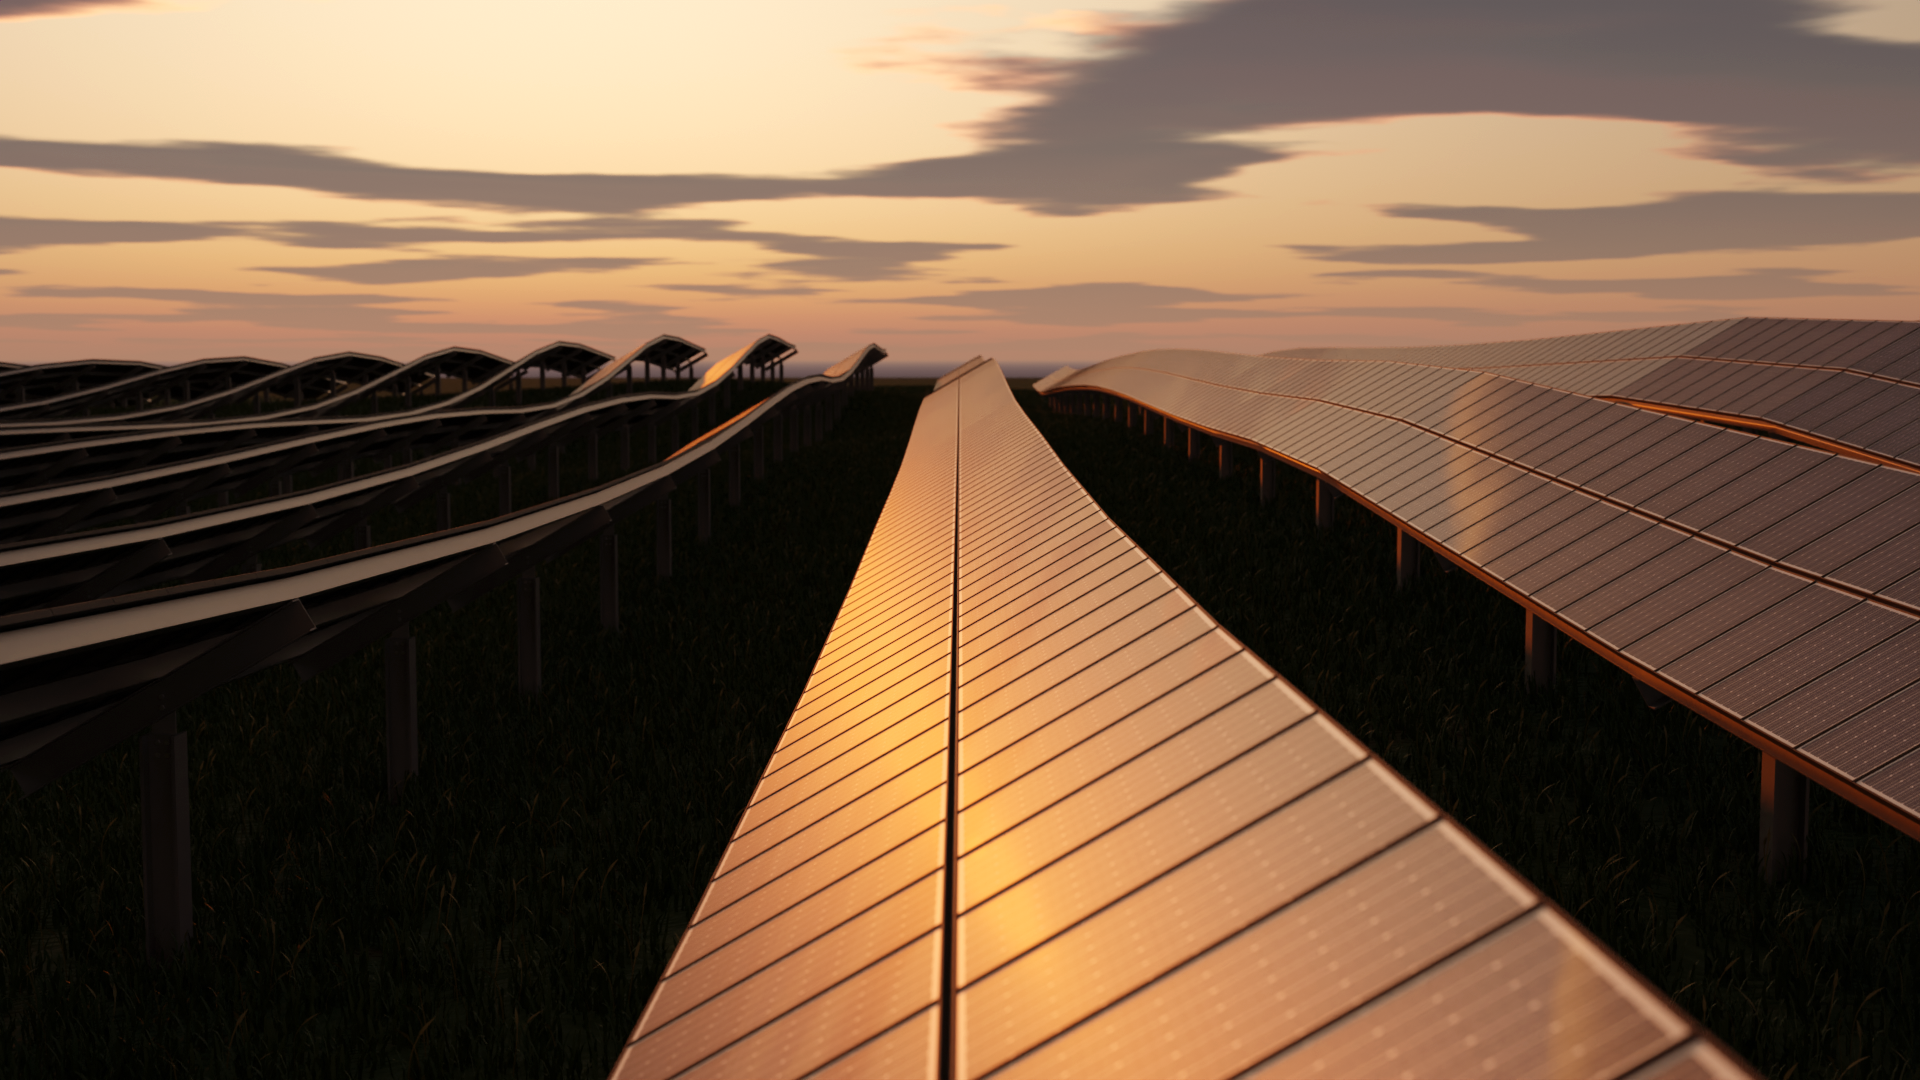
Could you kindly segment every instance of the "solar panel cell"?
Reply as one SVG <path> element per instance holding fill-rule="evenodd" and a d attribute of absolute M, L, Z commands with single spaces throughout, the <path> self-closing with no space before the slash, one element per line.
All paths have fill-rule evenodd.
<path fill-rule="evenodd" d="M 797 1074 L 816 1068 L 892 1027 L 897 1022 L 920 1011 L 938 998 L 939 934 L 930 933 L 782 1015 L 680 1075 L 689 1078 L 735 1078 Z M 640 1077 L 670 1074 L 639 1070 L 629 1075 Z M 649 1038 L 647 1064 L 653 1065 L 654 1046 Z"/>
<path fill-rule="evenodd" d="M 1870 465 L 1813 451 L 1796 449 L 1776 456 L 1672 514 L 1670 520 L 1680 526 L 1694 528 L 1734 544 L 1866 472 Z"/>
<path fill-rule="evenodd" d="M 1629 504 L 1637 504 L 1697 474 L 1722 459 L 1754 442 L 1754 438 L 1701 424 L 1687 423 L 1688 430 L 1675 432 L 1676 438 L 1657 444 L 1646 452 L 1583 485 Z"/>
<path fill-rule="evenodd" d="M 1895 804 L 1913 813 L 1920 814 L 1920 752 L 1910 752 L 1862 778 L 1862 786 L 1883 796 Z"/>
<path fill-rule="evenodd" d="M 1830 580 L 1872 592 L 1881 590 L 1920 568 L 1920 526 L 1916 526 L 1883 542 L 1828 574 Z"/>
<path fill-rule="evenodd" d="M 1861 601 L 1847 609 L 1848 598 L 1822 591 L 1797 595 L 1790 603 L 1793 609 L 1781 611 L 1767 630 L 1742 628 L 1742 640 L 1731 643 L 1735 655 L 1748 648 L 1755 659 L 1707 688 L 1703 696 L 1738 716 L 1750 716 L 1836 669 L 1852 669 L 1851 662 L 1898 632 L 1914 624 L 1913 618 Z M 1691 656 L 1674 667 L 1678 670 L 1695 661 Z M 1839 613 L 1822 619 L 1827 610 Z"/>
<path fill-rule="evenodd" d="M 1121 904 L 963 993 L 969 1055 L 962 1075 L 979 1077 L 1015 1054 L 1033 1049 L 994 1075 L 1006 1077 L 1071 1077 L 1233 1075 L 1519 913 L 1533 902 L 1510 878 L 1474 857 L 1450 825 L 1428 827 L 1319 890 L 1259 920 L 1260 909 L 1299 894 L 1276 881 L 1244 900 L 1232 895 L 1217 898 L 1196 881 L 1195 902 Z M 1061 1033 L 1035 1046 L 1051 1030 Z"/>
<path fill-rule="evenodd" d="M 1882 645 L 1874 653 L 1886 652 L 1887 656 L 1870 656 L 1834 674 L 1842 677 L 1825 680 L 1844 700 L 1827 711 L 1829 717 L 1870 702 L 1855 714 L 1799 746 L 1800 750 L 1851 779 L 1858 779 L 1920 744 L 1920 733 L 1914 732 L 1911 718 L 1916 707 L 1920 707 L 1920 683 L 1915 683 L 1914 646 L 1908 633 Z M 1860 673 L 1866 686 L 1855 686 L 1848 677 L 1855 666 L 1867 669 Z M 1814 722 L 1802 723 L 1794 716 L 1791 731 L 1818 730 Z M 1757 722 L 1757 726 L 1769 731 L 1776 727 Z M 1786 731 L 1773 732 L 1786 739 Z M 1786 709 L 1780 715 L 1791 717 Z"/>
<path fill-rule="evenodd" d="M 1659 590 L 1650 594 L 1594 627 L 1595 637 L 1616 648 L 1622 648 L 1692 613 L 1697 613 L 1710 599 L 1716 604 L 1741 584 L 1762 574 L 1763 568 L 1752 560 L 1725 552 Z M 1655 654 L 1661 659 L 1656 663 L 1641 660 L 1651 671 L 1680 653 L 1664 646 Z M 1680 633 L 1696 643 L 1713 635 L 1684 630 Z M 1729 623 L 1712 627 L 1712 634 L 1724 630 Z M 1775 574 L 1768 578 L 1785 580 L 1784 575 Z"/>
<path fill-rule="evenodd" d="M 1392 1076 L 1615 1077 L 1680 1043 L 1690 1032 L 1646 991 L 1622 978 L 1614 965 L 1554 912 L 1538 911 L 1497 932 L 1250 1073 L 1248 1077 L 1385 1077 Z"/>
<path fill-rule="evenodd" d="M 1740 542 L 1749 550 L 1769 558 L 1785 558 L 1815 542 L 1920 485 L 1920 478 L 1889 468 L 1874 468 L 1867 470 L 1855 480 L 1824 495 Z M 1920 493 L 1916 493 L 1916 504 L 1920 507 Z"/>
<path fill-rule="evenodd" d="M 1782 592 L 1777 603 L 1750 612 L 1745 618 L 1662 665 L 1658 670 L 1669 680 L 1705 696 L 1706 689 L 1736 671 L 1763 658 L 1797 636 L 1810 632 L 1857 602 L 1851 597 L 1815 586 L 1796 587 L 1798 580 L 1774 585 L 1771 580 L 1783 576 L 1769 572 L 1735 590 L 1728 600 L 1734 603 L 1757 602 L 1760 596 Z M 1801 659 L 1801 665 L 1760 680 L 1760 685 L 1743 694 L 1736 685 L 1728 691 L 1734 699 L 1751 701 L 1751 708 L 1770 702 L 1764 691 L 1771 686 L 1783 693 L 1819 674 L 1820 652 Z M 1652 652 L 1651 642 L 1641 654 Z"/>
<path fill-rule="evenodd" d="M 873 1077 L 932 1080 L 938 1076 L 939 1011 L 937 1007 L 929 1007 L 806 1076 L 805 1080 L 869 1080 Z"/>
<path fill-rule="evenodd" d="M 1649 563 L 1686 542 L 1686 536 L 1667 527 L 1642 522 L 1647 527 L 1632 531 L 1631 536 L 1602 551 L 1597 557 L 1589 557 L 1576 569 L 1532 590 L 1535 601 L 1550 610 L 1558 611 Z"/>
<path fill-rule="evenodd" d="M 1721 549 L 1697 540 L 1685 539 L 1666 552 L 1572 602 L 1560 610 L 1560 615 L 1577 626 L 1594 627 L 1645 598 L 1650 597 L 1674 582 L 1723 554 Z M 1646 534 L 1639 542 L 1647 543 L 1651 534 Z"/>
<path fill-rule="evenodd" d="M 1336 751 L 1321 748 L 1328 736 L 1317 729 L 1308 731 L 1244 698 L 1160 742 L 1152 754 L 1140 755 L 1076 790 L 1060 792 L 1039 811 L 1017 821 L 1007 820 L 1007 801 L 983 800 L 968 811 L 958 879 L 958 908 L 968 910 L 1049 863 L 1158 802 L 1230 764 L 1254 748 L 1274 739 L 1274 744 L 1251 760 L 1273 764 Z M 1243 762 L 1222 773 L 1244 792 L 1261 780 Z"/>
<path fill-rule="evenodd" d="M 1787 456 L 1790 463 L 1797 458 L 1805 462 L 1812 452 L 1771 440 L 1748 437 L 1744 444 L 1691 474 L 1678 477 L 1655 493 L 1633 500 L 1635 504 L 1647 512 L 1665 517 L 1679 514 L 1696 502 L 1737 482 L 1726 494 L 1736 499 L 1736 505 L 1755 495 L 1746 480 L 1778 457 Z"/>
<path fill-rule="evenodd" d="M 1091 840 L 964 912 L 965 928 L 956 980 L 967 985 L 1300 797 L 1358 763 L 1363 753 L 1322 719 L 1298 725 Z M 1318 799 L 1307 795 L 1305 813 L 1325 816 L 1330 805 L 1351 810 L 1352 800 L 1337 790 Z M 1411 828 L 1418 820 L 1402 800 L 1397 810 Z"/>
<path fill-rule="evenodd" d="M 1120 767 L 1187 728 L 1252 695 L 1269 679 L 1267 671 L 1241 653 L 1222 659 L 1198 673 L 1174 672 L 1196 657 L 1212 653 L 1224 639 L 1211 634 L 1086 705 L 1053 719 L 984 727 L 962 741 L 962 760 L 970 766 L 961 774 L 963 850 L 976 846 Z M 1261 690 L 1259 699 L 1239 706 L 1262 727 L 1278 731 L 1310 714 L 1310 706 Z"/>

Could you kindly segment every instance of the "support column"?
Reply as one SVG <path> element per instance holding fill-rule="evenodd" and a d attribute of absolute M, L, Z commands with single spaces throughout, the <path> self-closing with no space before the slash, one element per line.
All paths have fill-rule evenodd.
<path fill-rule="evenodd" d="M 407 624 L 403 624 L 391 633 L 384 647 L 386 707 L 387 788 L 389 797 L 399 796 L 410 776 L 418 775 L 417 677 L 415 641 Z"/>
<path fill-rule="evenodd" d="M 171 714 L 151 725 L 140 741 L 141 825 L 147 954 L 155 959 L 184 951 L 192 930 L 187 734 L 178 732 L 175 717 Z"/>
<path fill-rule="evenodd" d="M 650 466 L 657 463 L 659 459 L 657 447 L 658 424 L 657 420 L 649 419 L 646 424 L 646 442 L 644 464 Z"/>
<path fill-rule="evenodd" d="M 1527 611 L 1525 627 L 1525 664 L 1528 681 L 1532 684 L 1544 688 L 1551 687 L 1554 681 L 1557 649 L 1560 634 L 1552 625 L 1537 616 L 1531 611 Z"/>
<path fill-rule="evenodd" d="M 713 467 L 710 458 L 699 467 L 699 479 L 696 486 L 696 540 L 704 541 L 711 538 L 711 496 Z"/>
<path fill-rule="evenodd" d="M 1404 590 L 1409 587 L 1419 574 L 1422 545 L 1405 529 L 1396 530 L 1395 552 L 1397 589 Z"/>
<path fill-rule="evenodd" d="M 1217 441 L 1218 474 L 1221 479 L 1226 479 L 1234 476 L 1234 446 L 1223 440 Z"/>
<path fill-rule="evenodd" d="M 547 493 L 549 501 L 558 499 L 561 493 L 560 474 L 561 454 L 562 446 L 557 442 L 549 447 L 547 477 Z"/>
<path fill-rule="evenodd" d="M 619 630 L 618 537 L 616 531 L 610 528 L 602 532 L 599 541 L 599 564 L 600 578 L 599 585 L 600 613 L 603 630 L 613 632 Z"/>
<path fill-rule="evenodd" d="M 619 439 L 619 457 L 621 474 L 626 475 L 632 471 L 631 436 L 632 423 L 623 423 L 620 428 Z"/>
<path fill-rule="evenodd" d="M 1324 480 L 1316 479 L 1314 483 L 1315 518 L 1316 525 L 1319 529 L 1328 530 L 1334 526 L 1334 505 L 1338 495 L 1337 489 Z"/>
<path fill-rule="evenodd" d="M 516 581 L 517 609 L 518 677 L 520 691 L 525 694 L 536 695 L 540 693 L 542 680 L 541 652 L 540 583 L 536 573 L 529 572 Z"/>
<path fill-rule="evenodd" d="M 511 465 L 503 464 L 496 471 L 498 478 L 498 515 L 503 516 L 512 512 L 512 490 Z"/>
<path fill-rule="evenodd" d="M 1266 454 L 1261 454 L 1258 459 L 1259 479 L 1259 500 L 1261 505 L 1271 504 L 1277 497 L 1280 463 Z"/>
<path fill-rule="evenodd" d="M 1770 883 L 1781 883 L 1799 876 L 1805 864 L 1809 835 L 1809 784 L 1805 777 L 1781 761 L 1761 751 L 1761 801 L 1760 852 L 1763 878 Z"/>
<path fill-rule="evenodd" d="M 753 475 L 755 480 L 763 480 L 765 476 L 765 464 L 766 458 L 765 449 L 769 421 L 764 420 L 749 432 L 754 448 L 754 466 Z"/>
<path fill-rule="evenodd" d="M 782 461 L 788 437 L 788 432 L 791 422 L 791 406 L 780 412 L 774 414 L 770 421 L 775 425 L 775 430 L 770 440 L 770 448 L 773 462 L 778 463 Z"/>
<path fill-rule="evenodd" d="M 663 498 L 655 504 L 656 540 L 656 576 L 663 579 L 672 577 L 672 508 L 671 497 Z"/>
<path fill-rule="evenodd" d="M 742 501 L 742 457 L 744 453 L 744 448 L 737 439 L 726 451 L 728 460 L 729 478 L 728 505 L 736 507 L 740 506 Z"/>
<path fill-rule="evenodd" d="M 453 526 L 452 493 L 448 492 L 443 492 L 440 502 L 438 517 L 439 531 L 449 531 Z"/>
<path fill-rule="evenodd" d="M 1187 455 L 1190 461 L 1198 459 L 1202 454 L 1205 437 L 1195 428 L 1187 426 Z"/>
<path fill-rule="evenodd" d="M 1175 445 L 1177 425 L 1169 418 L 1162 416 L 1162 446 L 1170 448 Z"/>
<path fill-rule="evenodd" d="M 599 432 L 595 430 L 588 433 L 586 440 L 587 459 L 586 464 L 586 478 L 589 485 L 597 484 L 599 469 L 599 447 L 600 437 Z"/>

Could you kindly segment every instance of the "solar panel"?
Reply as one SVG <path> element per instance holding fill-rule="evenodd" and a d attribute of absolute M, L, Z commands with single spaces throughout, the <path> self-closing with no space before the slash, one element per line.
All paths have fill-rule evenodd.
<path fill-rule="evenodd" d="M 1392 1016 L 1392 1037 L 1446 1059 L 1467 1038 L 1512 1063 L 1594 1060 L 1615 1076 L 1689 1046 L 1745 1075 L 1694 1026 L 1208 617 L 1093 505 L 1019 410 L 995 364 L 959 373 L 924 403 L 898 479 L 816 671 L 691 925 L 615 1069 L 615 1076 L 999 1076 L 1230 1075 L 1254 1068 L 1283 1069 L 1301 1049 L 1346 1046 L 1360 1017 Z M 1535 1014 L 1511 1008 L 1514 989 L 1489 974 L 1497 966 L 1574 989 Z M 923 686 L 914 721 L 849 703 L 866 683 Z M 1430 985 L 1474 1004 L 1470 1030 L 1408 997 L 1407 987 Z M 948 653 L 927 663 L 927 628 Z"/>

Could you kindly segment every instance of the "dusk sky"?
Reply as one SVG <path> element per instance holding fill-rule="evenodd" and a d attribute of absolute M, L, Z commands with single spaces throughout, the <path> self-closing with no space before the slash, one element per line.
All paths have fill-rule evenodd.
<path fill-rule="evenodd" d="M 1165 345 L 1254 353 L 1293 347 L 1507 340 L 1740 315 L 1920 319 L 1920 0 L 1228 0 L 1114 3 L 670 0 L 0 0 L 0 362 L 257 356 L 285 362 L 347 349 L 406 359 L 456 343 L 515 357 L 557 338 L 622 353 L 660 332 L 681 334 L 722 355 L 771 330 L 801 346 L 790 372 L 820 369 L 870 340 L 891 350 L 883 376 L 941 372 L 980 352 L 1025 375 Z"/>

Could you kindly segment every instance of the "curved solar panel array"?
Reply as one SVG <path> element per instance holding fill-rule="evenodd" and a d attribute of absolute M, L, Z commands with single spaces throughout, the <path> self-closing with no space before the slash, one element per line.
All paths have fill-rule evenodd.
<path fill-rule="evenodd" d="M 953 373 L 924 401 L 900 473 L 818 664 L 693 920 L 614 1070 L 614 1077 L 1434 1076 L 1747 1076 L 1729 1054 L 1200 610 L 1086 495 L 1019 409 L 996 363 L 978 360 Z"/>
<path fill-rule="evenodd" d="M 1175 350 L 1138 353 L 1048 378 L 1044 393 L 1124 402 L 1150 425 L 1158 417 L 1301 468 L 1350 496 L 1634 676 L 1915 837 L 1920 837 L 1920 405 L 1912 379 L 1920 370 L 1920 323 L 1742 320 L 1531 342 L 1400 350 L 1328 350 L 1262 357 Z"/>
<path fill-rule="evenodd" d="M 815 442 L 887 352 L 870 344 L 818 376 L 798 379 L 729 417 L 723 402 L 742 365 L 755 356 L 792 354 L 784 339 L 765 335 L 712 366 L 696 387 L 680 393 L 637 393 L 583 402 L 623 367 L 609 358 L 561 400 L 520 409 L 428 413 L 317 426 L 320 434 L 277 440 L 274 432 L 314 430 L 310 423 L 203 424 L 215 452 L 230 438 L 250 447 L 149 470 L 136 459 L 80 485 L 0 494 L 0 538 L 17 525 L 46 535 L 0 543 L 0 764 L 30 793 L 141 731 L 142 813 L 149 950 L 179 949 L 190 930 L 185 735 L 173 730 L 172 712 L 207 690 L 252 671 L 287 662 L 308 678 L 384 638 L 387 659 L 388 785 L 396 790 L 417 767 L 412 640 L 407 623 L 441 603 L 463 604 L 510 581 L 518 593 L 520 686 L 530 694 L 540 687 L 538 570 L 547 560 L 592 538 L 601 546 L 601 625 L 618 628 L 619 600 L 616 518 L 653 508 L 657 574 L 671 576 L 671 493 L 682 484 L 692 490 L 697 538 L 709 536 L 716 469 L 727 500 L 740 503 L 744 460 L 762 478 L 766 460 Z M 34 500 L 81 499 L 75 506 L 130 505 L 130 516 L 162 517 L 74 533 L 77 516 L 27 521 Z M 437 524 L 375 546 L 369 523 L 375 513 L 430 497 L 440 504 Z M 260 570 L 255 556 L 284 543 L 327 537 L 351 529 L 355 550 L 290 566 Z M 455 522 L 450 489 L 491 473 L 500 480 L 499 512 L 478 521 Z M 532 506 L 512 506 L 511 467 L 529 458 L 546 466 L 547 499 Z M 560 467 L 562 451 L 585 455 L 585 490 L 565 492 Z M 318 468 L 321 486 L 294 491 L 294 472 Z M 353 476 L 355 458 L 386 454 L 372 474 Z M 602 479 L 600 450 L 608 443 L 617 456 Z M 246 501 L 229 504 L 225 493 L 244 484 Z M 156 448 L 183 441 L 148 435 Z"/>

